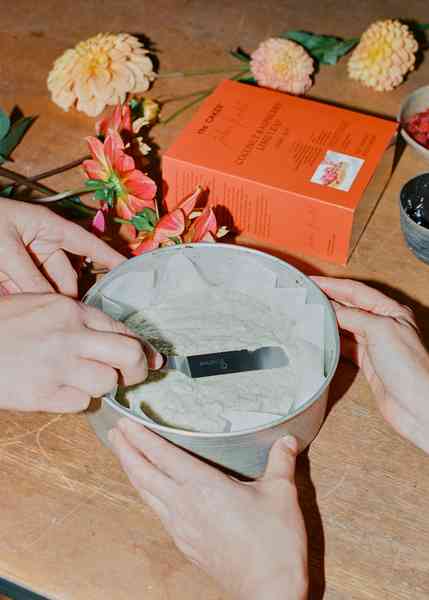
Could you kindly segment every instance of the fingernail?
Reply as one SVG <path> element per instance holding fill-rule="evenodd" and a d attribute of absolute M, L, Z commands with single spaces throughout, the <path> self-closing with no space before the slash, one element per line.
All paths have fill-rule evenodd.
<path fill-rule="evenodd" d="M 154 370 L 158 370 L 159 369 L 163 366 L 164 360 L 163 356 L 159 353 L 155 351 L 154 355 L 151 357 L 149 367 L 150 368 Z"/>
<path fill-rule="evenodd" d="M 295 453 L 297 453 L 298 449 L 298 446 L 296 438 L 290 435 L 287 435 L 282 438 L 282 442 L 287 448 Z"/>

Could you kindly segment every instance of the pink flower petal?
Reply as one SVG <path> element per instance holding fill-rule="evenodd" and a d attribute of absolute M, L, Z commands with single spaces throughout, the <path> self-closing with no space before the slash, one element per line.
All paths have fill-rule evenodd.
<path fill-rule="evenodd" d="M 150 237 L 145 238 L 140 245 L 132 250 L 133 255 L 137 256 L 143 253 L 151 251 L 159 247 L 159 241 L 155 240 L 153 236 L 148 236 Z"/>
<path fill-rule="evenodd" d="M 105 155 L 105 150 L 103 144 L 100 140 L 93 136 L 89 136 L 85 138 L 87 142 L 92 156 L 94 160 L 98 161 L 102 166 L 107 168 L 107 163 Z"/>
<path fill-rule="evenodd" d="M 108 128 L 107 133 L 113 132 L 120 132 L 122 123 L 122 108 L 120 104 L 116 105 L 111 116 L 110 120 L 108 124 Z"/>
<path fill-rule="evenodd" d="M 115 161 L 113 165 L 114 170 L 118 173 L 119 176 L 122 176 L 127 173 L 135 169 L 135 164 L 134 159 L 130 156 L 121 151 L 118 151 L 115 156 Z"/>
<path fill-rule="evenodd" d="M 157 188 L 155 183 L 152 179 L 145 175 L 139 170 L 136 169 L 126 174 L 122 179 L 123 184 L 124 184 L 129 192 L 135 196 L 147 200 L 153 200 L 156 193 Z"/>
<path fill-rule="evenodd" d="M 94 160 L 87 160 L 82 163 L 83 167 L 89 179 L 96 179 L 103 180 L 107 178 L 107 174 L 103 168 L 98 161 Z"/>
<path fill-rule="evenodd" d="M 105 218 L 103 210 L 99 209 L 101 210 L 98 210 L 92 221 L 92 225 L 95 230 L 101 233 L 104 233 L 106 226 Z"/>
<path fill-rule="evenodd" d="M 212 233 L 211 232 L 207 232 L 205 236 L 199 241 L 203 242 L 212 243 L 216 243 L 216 239 Z"/>
<path fill-rule="evenodd" d="M 129 208 L 133 213 L 137 213 L 141 211 L 145 208 L 149 208 L 154 209 L 155 205 L 153 200 L 148 200 L 137 197 L 131 194 L 128 194 L 126 201 Z"/>
<path fill-rule="evenodd" d="M 101 135 L 106 136 L 113 132 L 119 133 L 124 130 L 129 132 L 132 128 L 131 123 L 131 112 L 129 107 L 126 103 L 125 105 L 117 104 L 110 115 L 97 122 L 95 127 L 97 135 Z"/>
<path fill-rule="evenodd" d="M 131 110 L 128 104 L 124 104 L 122 108 L 122 128 L 127 131 L 130 132 L 132 131 L 132 127 Z"/>
<path fill-rule="evenodd" d="M 118 198 L 116 204 L 116 211 L 119 217 L 123 218 L 124 219 L 131 220 L 133 217 L 135 213 L 131 211 L 126 201 L 126 199 L 122 198 Z"/>
<path fill-rule="evenodd" d="M 104 153 L 107 160 L 111 168 L 115 168 L 116 160 L 119 160 L 123 153 L 124 144 L 121 137 L 117 132 L 111 131 L 107 136 L 104 142 Z"/>
<path fill-rule="evenodd" d="M 155 228 L 154 237 L 158 242 L 165 240 L 172 237 L 178 237 L 183 233 L 185 225 L 185 217 L 183 211 L 179 209 L 176 209 L 165 215 L 159 220 Z"/>
<path fill-rule="evenodd" d="M 95 127 L 95 131 L 97 136 L 101 135 L 105 136 L 108 128 L 109 118 L 110 117 L 106 117 L 96 122 Z"/>
<path fill-rule="evenodd" d="M 201 186 L 197 186 L 196 190 L 179 204 L 177 208 L 181 209 L 187 217 L 191 214 L 195 207 L 195 206 L 203 191 L 203 189 Z"/>
<path fill-rule="evenodd" d="M 206 207 L 200 216 L 195 219 L 191 224 L 186 235 L 186 241 L 198 242 L 202 241 L 206 237 L 208 233 L 215 235 L 217 231 L 217 223 L 216 218 L 212 209 L 208 207 Z"/>
<path fill-rule="evenodd" d="M 128 240 L 130 244 L 130 246 L 137 241 L 137 232 L 135 227 L 130 223 L 123 223 L 125 224 L 121 224 L 121 232 L 120 230 L 121 235 L 124 239 Z M 139 243 L 138 241 L 137 244 Z"/>

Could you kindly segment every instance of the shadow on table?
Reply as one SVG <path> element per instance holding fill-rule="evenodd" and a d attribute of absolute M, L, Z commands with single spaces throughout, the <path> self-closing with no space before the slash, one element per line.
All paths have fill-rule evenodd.
<path fill-rule="evenodd" d="M 312 600 L 321 600 L 324 595 L 326 583 L 325 578 L 325 538 L 322 520 L 317 501 L 316 491 L 311 476 L 311 466 L 307 449 L 297 458 L 296 481 L 300 506 L 303 513 L 308 539 L 309 588 L 308 598 Z"/>
<path fill-rule="evenodd" d="M 329 393 L 326 412 L 325 419 L 329 416 L 330 412 L 337 403 L 346 393 L 351 386 L 358 373 L 358 368 L 349 360 L 341 358 L 336 372 L 330 385 Z"/>
<path fill-rule="evenodd" d="M 311 465 L 307 449 L 299 456 L 297 461 L 296 478 L 299 500 L 303 514 L 308 537 L 308 552 L 310 588 L 308 597 L 312 600 L 321 600 L 324 596 L 326 583 L 325 578 L 325 538 L 322 520 L 318 505 L 316 492 L 311 475 Z M 327 419 L 330 412 L 338 401 L 343 397 L 352 384 L 357 374 L 357 368 L 349 362 L 342 360 L 331 383 L 326 415 Z"/>

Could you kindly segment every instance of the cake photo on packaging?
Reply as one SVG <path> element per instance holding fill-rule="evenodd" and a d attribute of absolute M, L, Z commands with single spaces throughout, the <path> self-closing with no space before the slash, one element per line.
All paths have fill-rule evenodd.
<path fill-rule="evenodd" d="M 302 253 L 344 265 L 359 240 L 391 174 L 397 124 L 391 121 L 316 101 L 242 83 L 226 80 L 205 101 L 187 126 L 164 154 L 162 163 L 166 207 L 170 211 L 199 184 L 208 190 L 208 204 L 217 208 L 220 222 L 239 232 L 238 242 L 251 244 L 261 249 L 275 249 L 286 253 Z"/>

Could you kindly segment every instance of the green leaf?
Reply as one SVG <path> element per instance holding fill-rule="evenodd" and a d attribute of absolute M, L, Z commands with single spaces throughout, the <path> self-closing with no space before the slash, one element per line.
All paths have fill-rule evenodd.
<path fill-rule="evenodd" d="M 3 187 L 0 191 L 0 197 L 11 198 L 13 197 L 13 193 L 15 188 L 14 184 Z"/>
<path fill-rule="evenodd" d="M 87 179 L 85 182 L 85 186 L 89 188 L 94 190 L 101 189 L 105 186 L 105 182 L 101 181 L 102 180 L 91 179 Z"/>
<path fill-rule="evenodd" d="M 101 201 L 106 202 L 108 203 L 109 207 L 112 207 L 115 199 L 115 193 L 114 189 L 104 186 L 106 187 L 99 188 L 95 190 L 94 198 L 97 200 Z"/>
<path fill-rule="evenodd" d="M 0 140 L 3 139 L 8 132 L 10 128 L 10 120 L 6 113 L 1 109 L 0 110 Z"/>
<path fill-rule="evenodd" d="M 132 111 L 136 108 L 138 107 L 140 101 L 139 100 L 135 98 L 131 98 L 128 103 L 129 106 Z"/>
<path fill-rule="evenodd" d="M 359 38 L 351 38 L 348 40 L 344 40 L 332 36 L 318 35 L 309 32 L 301 31 L 290 31 L 281 34 L 281 37 L 292 40 L 300 44 L 321 64 L 327 64 L 332 65 L 336 64 L 338 60 L 348 52 L 359 42 Z"/>
<path fill-rule="evenodd" d="M 133 121 L 140 117 L 144 116 L 144 111 L 143 107 L 144 99 L 145 98 L 137 99 L 134 98 L 129 101 L 129 105 L 131 110 L 132 118 Z"/>
<path fill-rule="evenodd" d="M 8 133 L 4 138 L 0 140 L 0 154 L 1 156 L 0 161 L 3 162 L 9 158 L 11 153 L 20 142 L 28 129 L 36 117 L 23 117 L 11 125 Z"/>
<path fill-rule="evenodd" d="M 360 41 L 356 38 L 348 40 L 340 41 L 339 40 L 336 44 L 332 43 L 331 48 L 327 47 L 320 55 L 318 59 L 320 63 L 325 64 L 335 65 L 341 57 L 348 53 L 348 52 Z"/>
<path fill-rule="evenodd" d="M 157 216 L 154 210 L 149 208 L 145 208 L 145 209 L 133 217 L 131 221 L 138 231 L 145 231 L 152 232 L 157 222 Z"/>
<path fill-rule="evenodd" d="M 94 198 L 97 200 L 103 201 L 107 200 L 106 195 L 106 190 L 102 189 L 98 189 L 96 190 L 95 191 Z"/>
<path fill-rule="evenodd" d="M 230 51 L 230 54 L 235 58 L 241 61 L 242 62 L 249 63 L 251 59 L 250 55 L 242 50 L 239 46 L 236 50 L 234 50 Z"/>
<path fill-rule="evenodd" d="M 237 80 L 244 83 L 252 84 L 256 84 L 257 83 L 254 77 L 243 77 Z"/>

